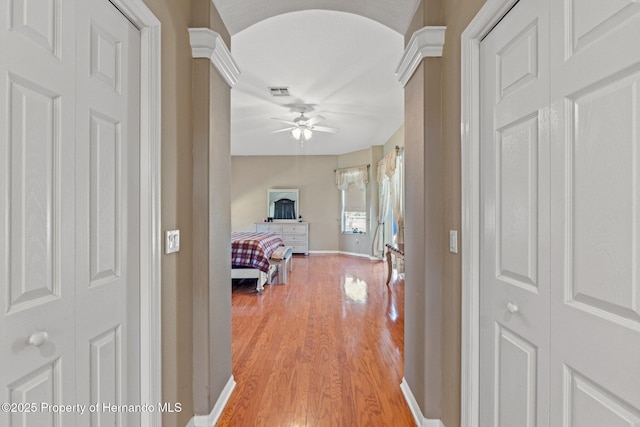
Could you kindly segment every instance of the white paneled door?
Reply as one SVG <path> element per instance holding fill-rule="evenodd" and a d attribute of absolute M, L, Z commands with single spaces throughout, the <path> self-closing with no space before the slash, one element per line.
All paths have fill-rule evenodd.
<path fill-rule="evenodd" d="M 139 425 L 138 416 L 100 410 L 89 412 L 90 403 L 135 404 L 139 399 L 139 31 L 107 0 L 59 1 L 8 0 L 0 2 L 0 130 L 0 281 L 0 380 L 1 384 L 0 401 L 9 403 L 10 411 L 0 411 L 0 426 L 60 426 Z M 72 405 L 71 410 L 63 411 L 56 405 Z"/>
<path fill-rule="evenodd" d="M 549 136 L 547 115 L 549 100 L 549 41 L 548 7 L 546 1 L 525 0 L 518 3 L 481 44 L 482 100 L 481 168 L 482 172 L 481 198 L 483 202 L 481 237 L 481 374 L 480 413 L 482 426 L 523 427 L 547 426 L 549 354 L 549 196 L 548 169 Z"/>
<path fill-rule="evenodd" d="M 640 5 L 637 1 L 559 0 L 521 0 L 481 43 L 482 118 L 481 149 L 481 266 L 480 425 L 509 427 L 532 426 L 600 427 L 601 426 L 640 426 L 640 48 Z"/>
<path fill-rule="evenodd" d="M 640 2 L 631 0 L 599 1 L 595 0 L 551 1 L 552 32 L 551 57 L 551 246 L 551 309 L 552 323 L 551 346 L 551 381 L 552 419 L 566 426 L 640 426 L 640 44 Z"/>

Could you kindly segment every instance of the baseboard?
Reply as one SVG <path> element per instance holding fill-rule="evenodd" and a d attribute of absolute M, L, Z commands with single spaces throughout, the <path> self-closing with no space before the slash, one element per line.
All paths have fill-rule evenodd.
<path fill-rule="evenodd" d="M 428 419 L 424 417 L 418 404 L 408 384 L 403 377 L 400 387 L 413 416 L 417 426 L 420 427 L 445 427 L 441 420 L 437 419 Z"/>
<path fill-rule="evenodd" d="M 357 257 L 366 258 L 372 261 L 380 261 L 384 259 L 372 256 L 368 254 L 356 253 L 343 251 L 327 250 L 312 250 L 314 251 L 309 251 L 310 254 L 338 254 Z"/>
<path fill-rule="evenodd" d="M 211 411 L 208 415 L 195 415 L 189 422 L 186 427 L 207 427 L 214 426 L 217 422 L 223 411 L 227 403 L 236 384 L 232 374 Z"/>

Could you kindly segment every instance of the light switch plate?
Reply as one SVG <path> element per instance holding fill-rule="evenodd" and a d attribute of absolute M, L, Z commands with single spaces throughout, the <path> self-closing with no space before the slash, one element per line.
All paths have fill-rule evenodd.
<path fill-rule="evenodd" d="M 458 245 L 457 230 L 450 230 L 449 233 L 449 249 L 451 253 L 458 253 Z"/>
<path fill-rule="evenodd" d="M 172 230 L 166 232 L 165 249 L 165 253 L 168 254 L 174 253 L 179 251 L 180 247 L 180 230 Z"/>

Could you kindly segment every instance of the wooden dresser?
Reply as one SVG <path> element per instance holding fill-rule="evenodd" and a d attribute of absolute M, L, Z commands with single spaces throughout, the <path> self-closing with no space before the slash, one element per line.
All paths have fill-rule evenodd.
<path fill-rule="evenodd" d="M 285 245 L 292 247 L 293 253 L 300 253 L 308 255 L 309 251 L 309 222 L 260 222 L 262 223 L 255 223 L 257 232 L 272 232 L 279 235 L 282 239 Z"/>

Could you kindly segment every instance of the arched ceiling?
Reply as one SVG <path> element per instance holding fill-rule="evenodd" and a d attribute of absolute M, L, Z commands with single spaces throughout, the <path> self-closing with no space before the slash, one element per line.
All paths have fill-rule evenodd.
<path fill-rule="evenodd" d="M 212 0 L 232 36 L 233 35 L 263 20 L 286 13 L 314 9 L 353 13 L 376 21 L 388 27 L 402 35 L 404 35 L 417 8 L 420 0 L 294 0 Z"/>
<path fill-rule="evenodd" d="M 386 26 L 357 14 L 323 10 L 308 10 L 283 14 L 259 22 L 232 36 L 231 53 L 241 72 L 231 92 L 231 155 L 330 155 L 347 153 L 385 143 L 404 122 L 404 91 L 395 73 L 404 49 L 404 36 Z M 289 126 L 271 118 L 279 118 L 291 121 L 297 116 L 296 106 L 310 105 L 313 110 L 307 116 L 321 115 L 326 118 L 320 125 L 340 129 L 334 134 L 314 132 L 313 138 L 302 147 L 287 133 L 272 133 Z M 289 87 L 290 97 L 272 97 L 268 87 Z M 248 1 L 233 1 L 247 7 Z M 267 6 L 257 1 L 256 9 Z"/>

